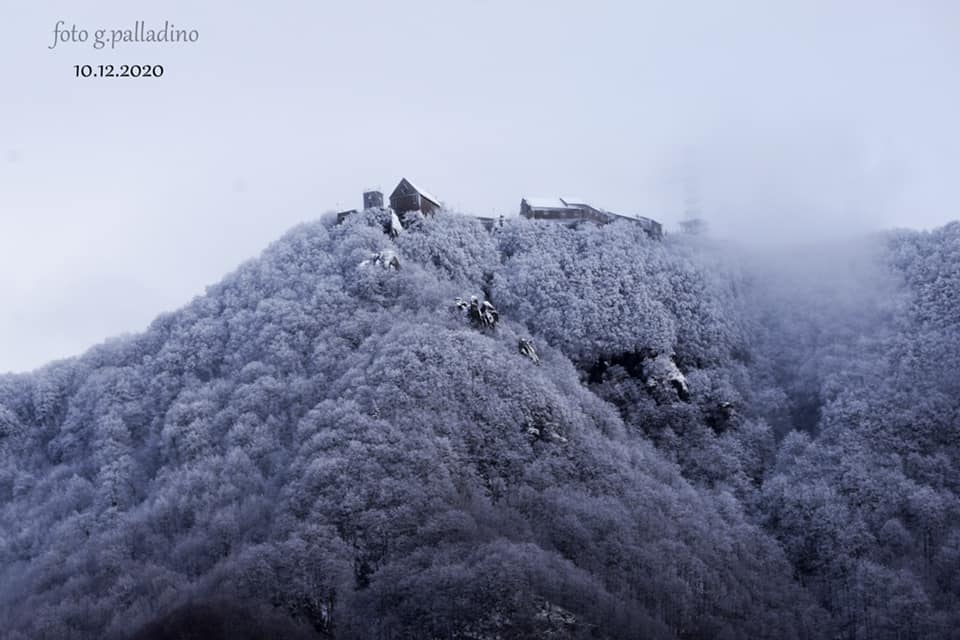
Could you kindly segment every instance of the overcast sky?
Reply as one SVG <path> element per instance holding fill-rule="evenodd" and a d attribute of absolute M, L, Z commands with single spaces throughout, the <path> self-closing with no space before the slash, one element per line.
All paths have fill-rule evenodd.
<path fill-rule="evenodd" d="M 776 239 L 895 226 L 932 227 L 956 218 L 960 138 L 960 2 L 811 1 L 687 2 L 518 0 L 298 1 L 0 0 L 0 371 L 32 369 L 52 359 L 74 355 L 109 336 L 143 329 L 157 313 L 179 307 L 292 226 L 331 209 L 357 207 L 364 187 L 390 188 L 405 175 L 466 213 L 516 213 L 521 196 L 576 194 L 614 211 L 643 214 L 674 224 L 683 213 L 683 174 L 696 176 L 702 211 L 717 233 Z M 195 45 L 134 45 L 95 51 L 90 42 L 49 48 L 57 20 L 86 29 L 131 29 L 137 19 L 156 29 L 166 21 L 201 34 Z M 75 79 L 73 64 L 164 64 L 163 79 Z"/>

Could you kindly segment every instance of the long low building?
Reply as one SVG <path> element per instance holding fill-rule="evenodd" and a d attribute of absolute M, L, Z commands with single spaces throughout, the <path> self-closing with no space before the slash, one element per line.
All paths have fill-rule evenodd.
<path fill-rule="evenodd" d="M 642 227 L 651 238 L 661 239 L 663 235 L 662 225 L 655 220 L 641 216 L 629 216 L 616 213 L 591 205 L 581 198 L 566 197 L 556 198 L 526 197 L 521 200 L 520 216 L 529 219 L 551 221 L 571 225 L 585 222 L 589 222 L 601 225 L 623 220 L 629 221 Z"/>

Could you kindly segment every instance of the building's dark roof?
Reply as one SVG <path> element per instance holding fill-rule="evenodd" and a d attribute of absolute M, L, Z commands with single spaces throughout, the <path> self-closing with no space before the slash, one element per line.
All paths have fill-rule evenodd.
<path fill-rule="evenodd" d="M 527 203 L 532 209 L 564 209 L 569 208 L 566 202 L 559 198 L 529 197 L 524 197 L 523 201 Z"/>
<path fill-rule="evenodd" d="M 400 182 L 391 194 L 391 198 L 405 184 L 410 189 L 418 193 L 423 198 L 438 206 L 442 206 L 441 201 L 430 193 L 418 187 L 406 178 L 402 178 Z"/>

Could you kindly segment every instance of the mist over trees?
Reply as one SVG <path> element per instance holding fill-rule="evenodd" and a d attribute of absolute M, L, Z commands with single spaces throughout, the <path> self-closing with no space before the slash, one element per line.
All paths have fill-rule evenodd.
<path fill-rule="evenodd" d="M 950 638 L 960 626 L 960 223 L 925 233 L 900 231 L 774 257 L 703 239 L 670 237 L 657 243 L 629 224 L 574 229 L 518 220 L 490 233 L 471 218 L 442 213 L 390 238 L 383 211 L 365 211 L 336 226 L 330 218 L 298 227 L 182 309 L 159 317 L 143 334 L 108 341 L 83 355 L 28 374 L 0 376 L 0 627 L 7 638 L 246 637 L 307 638 Z M 474 323 L 454 301 L 473 297 L 495 304 L 499 320 L 491 326 Z M 517 350 L 521 339 L 535 344 L 539 363 Z"/>

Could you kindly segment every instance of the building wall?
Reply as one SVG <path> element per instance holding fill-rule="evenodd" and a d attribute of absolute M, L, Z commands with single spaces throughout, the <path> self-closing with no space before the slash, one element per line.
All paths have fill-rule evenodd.
<path fill-rule="evenodd" d="M 346 211 L 342 211 L 337 214 L 337 225 L 341 224 L 346 218 L 353 214 L 358 212 L 355 210 L 348 210 Z"/>
<path fill-rule="evenodd" d="M 646 227 L 647 233 L 653 238 L 659 240 L 663 238 L 663 231 L 661 223 L 653 220 L 649 220 L 649 226 Z"/>
<path fill-rule="evenodd" d="M 382 192 L 373 190 L 375 191 L 368 191 L 363 193 L 363 203 L 364 209 L 379 208 L 383 208 L 384 199 Z"/>
<path fill-rule="evenodd" d="M 520 216 L 529 219 L 542 220 L 574 225 L 581 222 L 590 222 L 600 225 L 606 224 L 622 219 L 640 225 L 649 236 L 655 239 L 662 239 L 663 233 L 661 224 L 653 219 L 623 216 L 596 209 L 588 205 L 578 206 L 570 206 L 563 208 L 533 208 L 524 199 L 521 203 Z"/>
<path fill-rule="evenodd" d="M 601 213 L 591 209 L 572 207 L 561 209 L 546 209 L 532 208 L 527 205 L 523 205 L 521 211 L 521 216 L 529 219 L 544 220 L 562 222 L 571 222 L 590 221 L 599 224 L 603 224 L 610 221 L 609 217 Z"/>
<path fill-rule="evenodd" d="M 399 214 L 409 211 L 418 211 L 421 207 L 421 199 L 418 193 L 401 193 L 395 192 L 390 199 L 391 208 Z"/>

